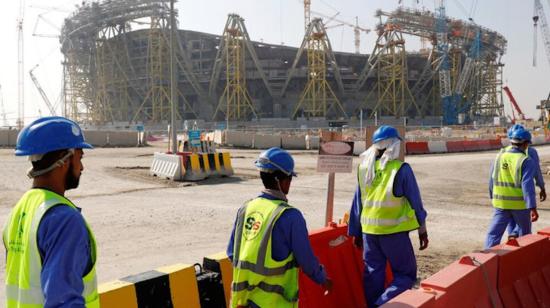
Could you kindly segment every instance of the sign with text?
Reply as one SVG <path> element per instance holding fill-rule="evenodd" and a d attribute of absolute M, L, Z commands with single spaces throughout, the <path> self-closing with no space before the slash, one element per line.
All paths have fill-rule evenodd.
<path fill-rule="evenodd" d="M 353 142 L 339 141 L 329 141 L 321 143 L 319 150 L 319 154 L 318 158 L 317 167 L 317 172 L 340 173 L 351 173 L 353 168 L 353 148 L 354 144 Z"/>
<path fill-rule="evenodd" d="M 201 146 L 200 139 L 201 134 L 199 130 L 191 130 L 188 132 L 189 138 L 189 143 L 191 147 L 199 147 Z"/>

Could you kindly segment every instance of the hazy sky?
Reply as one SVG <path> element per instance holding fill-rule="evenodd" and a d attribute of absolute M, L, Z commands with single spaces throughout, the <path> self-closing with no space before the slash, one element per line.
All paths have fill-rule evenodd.
<path fill-rule="evenodd" d="M 457 18 L 466 19 L 471 16 L 477 23 L 500 32 L 508 39 L 508 50 L 503 59 L 505 65 L 504 80 L 510 87 L 520 105 L 530 117 L 537 116 L 536 105 L 550 92 L 550 66 L 544 50 L 539 28 L 538 67 L 532 67 L 533 39 L 533 0 L 447 0 L 447 15 Z M 175 4 L 180 12 L 179 20 L 180 28 L 213 33 L 221 33 L 229 13 L 236 13 L 245 18 L 245 22 L 252 39 L 273 43 L 282 43 L 292 46 L 299 46 L 303 37 L 303 6 L 301 0 L 205 0 L 197 1 L 184 0 Z M 55 34 L 59 31 L 49 23 L 61 26 L 63 20 L 79 1 L 69 0 L 27 0 L 25 4 L 25 108 L 27 117 L 36 117 L 40 110 L 43 115 L 49 115 L 48 110 L 28 76 L 28 71 L 38 63 L 35 74 L 51 100 L 57 103 L 62 85 L 62 70 L 58 39 L 33 36 L 33 32 L 39 34 Z M 7 0 L 0 3 L 0 25 L 3 46 L 0 50 L 0 80 L 6 113 L 13 124 L 17 116 L 17 36 L 16 23 L 19 13 L 19 1 Z M 330 15 L 340 12 L 337 18 L 352 22 L 357 15 L 362 27 L 373 28 L 377 22 L 374 13 L 376 9 L 391 10 L 397 7 L 399 0 L 312 0 L 312 10 Z M 351 27 L 339 27 L 328 31 L 334 50 L 354 52 L 353 33 Z M 370 53 L 376 38 L 374 33 L 361 35 L 361 53 Z M 434 10 L 434 0 L 420 0 L 419 6 Z M 417 39 L 409 38 L 409 50 L 418 48 Z M 543 0 L 548 18 L 550 14 L 550 0 Z M 54 11 L 39 8 L 44 6 L 58 8 Z M 415 0 L 403 0 L 410 7 Z M 510 110 L 509 101 L 505 99 L 506 111 Z M 37 17 L 42 14 L 43 20 Z"/>

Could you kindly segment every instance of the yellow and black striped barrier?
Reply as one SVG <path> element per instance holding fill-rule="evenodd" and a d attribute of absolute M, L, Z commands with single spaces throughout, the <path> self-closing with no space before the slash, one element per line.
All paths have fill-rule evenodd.
<path fill-rule="evenodd" d="M 136 275 L 126 277 L 119 280 L 99 285 L 100 301 L 101 308 L 117 308 L 121 307 L 130 308 L 161 307 L 172 307 L 177 308 L 182 307 L 197 308 L 201 307 L 198 287 L 194 265 L 177 264 L 171 266 L 163 267 Z"/>

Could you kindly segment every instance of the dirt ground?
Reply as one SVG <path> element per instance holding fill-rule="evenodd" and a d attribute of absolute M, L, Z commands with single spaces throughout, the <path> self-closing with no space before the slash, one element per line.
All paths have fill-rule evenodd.
<path fill-rule="evenodd" d="M 256 196 L 262 185 L 252 163 L 260 152 L 253 150 L 231 150 L 236 175 L 230 178 L 209 180 L 196 183 L 175 183 L 147 176 L 153 152 L 163 150 L 155 146 L 143 148 L 100 149 L 87 151 L 83 162 L 85 167 L 79 188 L 68 192 L 67 196 L 80 207 L 95 233 L 99 248 L 98 274 L 100 283 L 171 264 L 201 262 L 203 256 L 225 250 L 237 208 L 247 200 Z M 406 157 L 414 170 L 420 186 L 425 207 L 429 214 L 427 224 L 431 246 L 426 250 L 418 253 L 419 277 L 425 278 L 465 253 L 482 248 L 492 211 L 487 191 L 490 162 L 494 159 L 495 152 L 413 156 Z M 289 198 L 291 204 L 303 211 L 310 230 L 322 227 L 324 221 L 327 175 L 316 173 L 316 153 L 300 151 L 293 152 L 299 176 L 293 181 Z M 2 174 L 0 181 L 0 222 L 4 223 L 11 208 L 32 183 L 25 175 L 30 164 L 23 158 L 14 158 L 12 149 L 0 149 L 0 163 Z M 336 174 L 335 218 L 341 217 L 349 210 L 356 185 L 356 174 Z M 550 200 L 540 206 L 540 220 L 534 226 L 534 230 L 550 226 Z M 537 148 L 544 166 L 550 160 L 550 146 Z M 4 281 L 5 263 L 5 251 L 0 248 L 0 281 Z M 418 248 L 417 232 L 412 232 L 413 245 Z M 0 302 L 4 302 L 4 292 L 0 292 Z"/>

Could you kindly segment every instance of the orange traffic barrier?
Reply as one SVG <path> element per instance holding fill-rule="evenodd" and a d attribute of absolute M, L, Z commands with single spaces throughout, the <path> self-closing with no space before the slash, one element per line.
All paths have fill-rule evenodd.
<path fill-rule="evenodd" d="M 464 142 L 462 141 L 447 141 L 446 144 L 448 152 L 463 152 L 465 151 Z"/>
<path fill-rule="evenodd" d="M 425 154 L 430 153 L 429 147 L 428 146 L 428 142 L 406 142 L 406 153 L 409 154 Z"/>
<path fill-rule="evenodd" d="M 548 237 L 540 234 L 530 234 L 489 249 L 487 250 L 499 255 L 498 285 L 498 289 L 502 302 L 505 307 L 537 307 L 550 305 L 550 280 L 545 280 L 544 271 L 550 267 L 550 251 L 550 242 Z"/>
<path fill-rule="evenodd" d="M 309 237 L 314 253 L 319 259 L 320 263 L 324 265 L 328 275 L 333 280 L 333 287 L 332 291 L 325 295 L 325 290 L 320 286 L 316 284 L 308 278 L 301 271 L 299 279 L 299 304 L 301 308 L 316 307 L 336 308 L 347 307 L 366 307 L 366 302 L 364 297 L 362 276 L 364 267 L 362 257 L 362 250 L 354 246 L 353 242 L 353 238 L 347 235 L 347 225 L 339 225 L 333 224 L 329 227 L 323 228 L 310 233 Z M 386 280 L 391 281 L 391 274 L 388 272 Z"/>
<path fill-rule="evenodd" d="M 502 143 L 500 139 L 491 139 L 493 140 L 489 140 L 491 150 L 492 149 L 498 149 L 502 148 Z"/>
<path fill-rule="evenodd" d="M 493 253 L 471 253 L 454 262 L 437 273 L 421 282 L 421 287 L 427 289 L 431 289 L 439 291 L 436 296 L 436 307 L 456 308 L 467 307 L 502 307 L 497 291 L 498 256 Z"/>
<path fill-rule="evenodd" d="M 433 290 L 426 289 L 424 290 L 408 290 L 402 293 L 385 304 L 381 307 L 388 308 L 410 308 L 414 307 L 423 308 L 436 308 L 436 300 L 435 296 L 437 292 Z"/>

